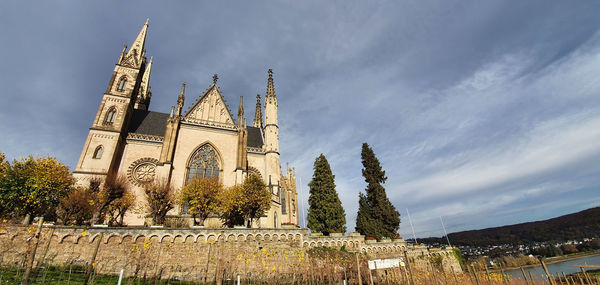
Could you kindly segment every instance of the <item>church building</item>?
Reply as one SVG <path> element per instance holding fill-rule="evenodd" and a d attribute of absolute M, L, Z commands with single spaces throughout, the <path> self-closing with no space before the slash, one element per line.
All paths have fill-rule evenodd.
<path fill-rule="evenodd" d="M 218 76 L 214 74 L 212 83 L 200 97 L 192 99 L 188 109 L 184 111 L 186 84 L 182 85 L 176 104 L 169 113 L 149 111 L 152 94 L 149 82 L 152 64 L 152 57 L 148 62 L 144 48 L 148 26 L 148 20 L 129 49 L 125 46 L 119 58 L 107 88 L 102 98 L 74 173 L 78 185 L 87 186 L 97 178 L 104 178 L 110 173 L 126 176 L 136 196 L 136 204 L 144 203 L 143 185 L 152 181 L 167 180 L 174 189 L 179 189 L 195 177 L 216 177 L 226 187 L 241 184 L 250 173 L 259 175 L 271 191 L 271 209 L 252 227 L 279 228 L 284 224 L 298 224 L 298 203 L 294 170 L 286 166 L 285 174 L 281 171 L 279 147 L 278 104 L 274 86 L 272 69 L 268 71 L 267 88 L 264 101 L 257 95 L 256 109 L 252 125 L 247 125 L 241 96 L 236 120 L 232 115 L 217 84 Z M 143 225 L 146 220 L 146 214 L 131 212 L 124 218 L 127 225 Z M 188 214 L 178 207 L 168 215 L 189 218 Z M 210 218 L 206 222 L 207 227 L 219 227 L 222 223 L 216 218 Z"/>

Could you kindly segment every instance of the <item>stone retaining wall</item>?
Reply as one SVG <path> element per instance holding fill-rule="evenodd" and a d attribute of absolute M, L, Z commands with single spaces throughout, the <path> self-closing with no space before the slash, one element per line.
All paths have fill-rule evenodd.
<path fill-rule="evenodd" d="M 258 272 L 272 274 L 291 274 L 302 269 L 307 262 L 306 250 L 313 247 L 324 247 L 343 248 L 350 252 L 358 252 L 365 253 L 369 259 L 402 257 L 405 249 L 410 260 L 418 267 L 426 269 L 430 256 L 443 256 L 443 265 L 445 269 L 459 271 L 460 267 L 454 257 L 446 250 L 433 251 L 421 246 L 408 246 L 404 240 L 377 242 L 365 241 L 363 236 L 352 234 L 345 236 L 319 237 L 309 236 L 307 229 L 199 229 L 195 228 L 175 229 L 149 228 L 77 228 L 50 226 L 43 228 L 36 256 L 36 263 L 43 258 L 46 263 L 57 265 L 86 265 L 91 259 L 96 245 L 99 239 L 100 244 L 95 266 L 98 273 L 117 274 L 124 267 L 126 276 L 160 276 L 164 278 L 175 277 L 181 279 L 196 280 L 205 276 L 210 276 L 217 272 L 217 267 L 244 275 Z M 34 241 L 35 227 L 9 226 L 1 226 L 0 231 L 0 264 L 23 266 Z"/>

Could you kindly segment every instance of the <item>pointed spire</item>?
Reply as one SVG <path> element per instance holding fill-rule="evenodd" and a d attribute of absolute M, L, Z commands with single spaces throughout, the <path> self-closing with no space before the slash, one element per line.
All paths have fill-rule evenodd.
<path fill-rule="evenodd" d="M 126 54 L 127 46 L 128 45 L 124 45 L 121 53 L 119 57 L 118 63 L 122 62 L 122 61 L 124 58 Z"/>
<path fill-rule="evenodd" d="M 242 122 L 244 114 L 243 101 L 243 97 L 244 96 L 240 95 L 240 104 L 238 110 L 238 124 L 241 125 L 242 125 L 243 122 Z"/>
<path fill-rule="evenodd" d="M 149 62 L 146 67 L 145 71 L 142 78 L 140 92 L 139 96 L 140 95 L 142 99 L 142 101 L 149 100 L 151 96 L 149 81 L 150 77 L 153 58 L 151 57 L 150 61 Z"/>
<path fill-rule="evenodd" d="M 256 99 L 257 99 L 256 106 L 255 117 L 253 122 L 253 126 L 257 128 L 263 128 L 262 111 L 261 102 L 261 98 L 260 94 L 257 94 Z"/>
<path fill-rule="evenodd" d="M 181 117 L 181 113 L 183 108 L 185 97 L 185 95 L 184 97 L 186 83 L 184 82 L 183 81 L 180 94 L 177 101 L 177 109 L 176 114 Z"/>
<path fill-rule="evenodd" d="M 126 58 L 133 57 L 135 60 L 138 67 L 141 63 L 143 57 L 145 53 L 145 46 L 146 36 L 148 25 L 149 19 L 147 19 L 144 25 L 138 35 L 136 39 L 131 46 L 128 52 L 127 53 Z"/>
<path fill-rule="evenodd" d="M 269 69 L 268 72 L 268 81 L 267 92 L 266 97 L 276 97 L 274 89 L 273 77 L 273 73 L 272 69 Z"/>

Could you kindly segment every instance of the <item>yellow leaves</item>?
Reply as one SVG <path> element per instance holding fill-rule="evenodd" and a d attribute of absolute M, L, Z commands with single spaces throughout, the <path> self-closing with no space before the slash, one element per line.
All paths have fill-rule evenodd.
<path fill-rule="evenodd" d="M 271 269 L 273 270 L 271 271 L 273 271 L 277 270 L 276 269 L 275 265 L 274 267 L 273 265 Z"/>
<path fill-rule="evenodd" d="M 87 231 L 83 231 L 81 234 L 82 237 L 84 237 L 88 235 Z"/>
<path fill-rule="evenodd" d="M 133 244 L 131 250 L 133 252 L 138 250 L 140 248 L 135 244 Z"/>
<path fill-rule="evenodd" d="M 143 247 L 146 249 L 149 249 L 151 246 L 152 245 L 149 239 L 147 238 L 144 243 Z"/>

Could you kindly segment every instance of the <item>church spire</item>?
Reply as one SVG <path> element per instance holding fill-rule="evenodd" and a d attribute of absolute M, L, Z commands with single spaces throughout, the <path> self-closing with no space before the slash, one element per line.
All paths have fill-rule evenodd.
<path fill-rule="evenodd" d="M 176 112 L 177 116 L 181 116 L 181 113 L 183 108 L 185 97 L 185 95 L 184 97 L 186 83 L 184 82 L 183 81 L 180 94 L 177 101 L 177 110 Z"/>
<path fill-rule="evenodd" d="M 243 105 L 243 97 L 244 96 L 240 95 L 240 104 L 238 110 L 238 125 L 240 126 L 244 126 L 243 123 L 244 110 Z"/>
<path fill-rule="evenodd" d="M 276 95 L 274 89 L 273 77 L 273 73 L 272 69 L 269 69 L 268 72 L 268 82 L 266 98 L 272 97 L 276 97 Z"/>
<path fill-rule="evenodd" d="M 261 102 L 261 98 L 260 94 L 257 94 L 256 99 L 257 99 L 256 106 L 255 117 L 253 122 L 253 126 L 257 128 L 263 128 L 262 111 Z"/>
<path fill-rule="evenodd" d="M 138 94 L 135 109 L 142 109 L 147 110 L 149 106 L 152 94 L 150 90 L 151 88 L 149 82 L 150 77 L 153 58 L 152 57 L 146 67 L 145 71 L 143 75 Z"/>
<path fill-rule="evenodd" d="M 148 25 L 149 19 L 147 19 L 144 25 L 129 50 L 125 56 L 121 61 L 126 61 L 130 65 L 137 67 L 141 66 L 142 60 L 145 54 L 145 44 Z"/>

